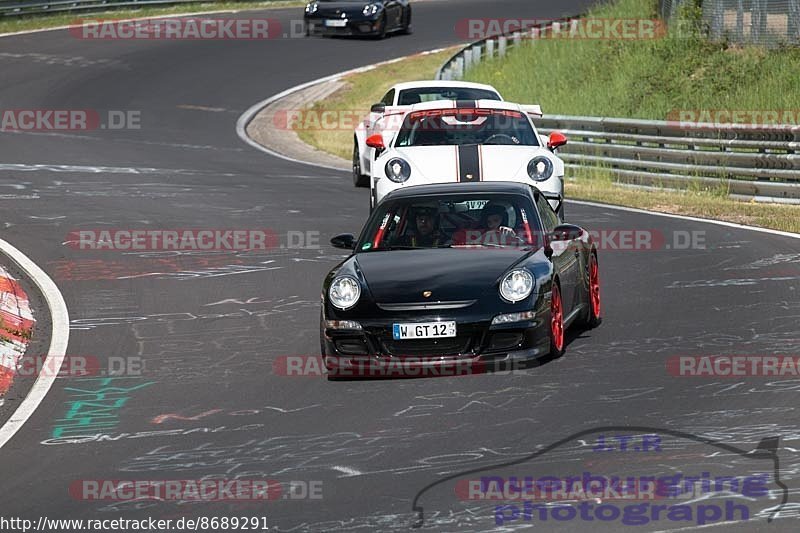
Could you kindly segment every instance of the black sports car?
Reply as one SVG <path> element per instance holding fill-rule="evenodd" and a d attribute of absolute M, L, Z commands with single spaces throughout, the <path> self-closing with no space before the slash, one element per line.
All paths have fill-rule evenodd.
<path fill-rule="evenodd" d="M 600 324 L 600 299 L 597 249 L 588 232 L 577 226 L 561 223 L 546 199 L 533 185 L 508 182 L 480 182 L 414 186 L 392 192 L 374 209 L 359 238 L 347 233 L 330 240 L 335 247 L 353 250 L 353 254 L 328 273 L 322 289 L 321 348 L 330 377 L 379 376 L 386 367 L 404 370 L 396 375 L 414 375 L 410 370 L 442 368 L 457 373 L 496 368 L 510 369 L 544 356 L 559 357 L 564 351 L 564 331 L 573 321 L 590 328 Z"/>
<path fill-rule="evenodd" d="M 408 0 L 314 0 L 307 4 L 304 17 L 307 35 L 318 34 L 333 36 L 363 35 L 381 38 L 385 37 L 387 33 L 398 31 L 406 34 L 411 33 L 411 23 L 412 11 Z"/>

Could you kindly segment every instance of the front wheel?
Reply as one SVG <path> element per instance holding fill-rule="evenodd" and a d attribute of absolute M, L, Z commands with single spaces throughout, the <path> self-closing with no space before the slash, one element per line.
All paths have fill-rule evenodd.
<path fill-rule="evenodd" d="M 387 34 L 387 18 L 385 12 L 380 20 L 380 24 L 379 29 L 376 33 L 375 38 L 379 40 L 383 40 Z"/>
<path fill-rule="evenodd" d="M 355 187 L 365 187 L 369 186 L 369 176 L 362 174 L 360 153 L 357 142 L 354 142 L 353 157 L 352 166 L 353 182 Z"/>
<path fill-rule="evenodd" d="M 411 8 L 409 7 L 405 22 L 400 32 L 405 35 L 409 35 L 413 33 L 413 31 L 411 23 L 412 19 L 412 15 Z"/>

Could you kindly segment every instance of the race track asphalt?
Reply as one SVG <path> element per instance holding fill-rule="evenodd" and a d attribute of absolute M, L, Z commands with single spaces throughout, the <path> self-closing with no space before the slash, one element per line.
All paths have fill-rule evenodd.
<path fill-rule="evenodd" d="M 323 276 L 343 255 L 325 243 L 336 233 L 359 230 L 368 212 L 368 190 L 353 188 L 349 174 L 277 160 L 246 145 L 236 136 L 235 121 L 252 104 L 295 85 L 351 68 L 461 42 L 453 27 L 458 19 L 481 17 L 554 17 L 581 12 L 586 1 L 425 1 L 415 5 L 415 34 L 382 41 L 306 38 L 259 41 L 87 41 L 59 31 L 0 38 L 0 108 L 126 110 L 141 112 L 141 130 L 0 134 L 1 235 L 38 263 L 60 285 L 72 317 L 69 354 L 145 360 L 145 375 L 101 382 L 61 378 L 20 432 L 0 450 L 0 515 L 30 518 L 153 518 L 263 516 L 272 531 L 405 531 L 417 517 L 411 505 L 419 490 L 443 477 L 525 456 L 576 433 L 604 426 L 645 426 L 689 433 L 751 450 L 765 437 L 780 436 L 781 477 L 794 501 L 800 457 L 799 379 L 674 377 L 666 371 L 666 360 L 675 355 L 800 355 L 800 240 L 693 221 L 568 203 L 569 220 L 595 230 L 653 231 L 671 247 L 634 251 L 606 249 L 600 253 L 604 322 L 596 331 L 574 332 L 563 358 L 516 374 L 410 380 L 329 382 L 321 378 L 277 376 L 272 363 L 283 355 L 318 355 L 319 294 Z M 130 253 L 80 250 L 65 244 L 70 230 L 148 228 L 267 228 L 284 238 L 288 232 L 319 232 L 320 249 L 278 249 L 259 254 Z M 260 478 L 322 484 L 323 498 L 249 503 L 213 503 L 80 501 L 68 489 L 77 480 L 183 480 L 206 478 Z M 426 528 L 441 531 L 485 531 L 496 525 L 492 503 L 460 502 L 451 490 L 425 493 Z M 697 460 L 722 455 L 718 468 L 743 475 L 764 470 L 741 457 L 664 433 L 665 455 L 651 459 L 676 471 L 695 472 Z M 533 470 L 579 471 L 590 467 L 597 454 L 575 441 L 544 456 Z M 82 400 L 100 403 L 88 435 L 106 435 L 80 443 L 58 438 Z M 762 519 L 722 527 L 739 531 L 796 531 L 796 511 L 789 505 L 771 525 Z M 546 524 L 548 530 L 614 530 L 613 525 L 572 521 Z M 623 469 L 648 454 L 612 453 L 604 457 L 608 471 Z M 287 24 L 301 15 L 301 9 L 284 9 L 267 14 Z M 688 235 L 702 240 L 705 248 L 674 249 Z M 644 531 L 687 527 L 687 523 L 652 523 Z"/>

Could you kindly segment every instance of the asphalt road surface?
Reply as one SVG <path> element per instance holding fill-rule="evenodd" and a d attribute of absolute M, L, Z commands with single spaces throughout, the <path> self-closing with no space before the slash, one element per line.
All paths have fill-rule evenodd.
<path fill-rule="evenodd" d="M 479 468 L 511 476 L 660 468 L 689 475 L 713 468 L 733 476 L 772 471 L 772 463 L 711 445 L 702 438 L 751 451 L 765 438 L 779 437 L 780 479 L 789 489 L 789 502 L 772 523 L 766 522 L 784 494 L 771 478 L 769 496 L 737 500 L 762 510 L 747 521 L 720 526 L 735 531 L 797 531 L 796 500 L 800 419 L 795 410 L 800 394 L 800 379 L 674 377 L 666 369 L 673 355 L 800 355 L 800 240 L 687 220 L 568 203 L 570 221 L 608 234 L 615 230 L 647 232 L 664 238 L 650 250 L 614 250 L 619 234 L 610 237 L 600 254 L 604 323 L 596 331 L 572 333 L 565 356 L 539 367 L 514 373 L 452 378 L 329 382 L 322 378 L 281 376 L 273 362 L 284 356 L 317 356 L 320 287 L 324 274 L 344 256 L 325 243 L 336 233 L 359 230 L 368 212 L 368 190 L 353 188 L 350 175 L 278 160 L 248 147 L 235 135 L 236 118 L 254 103 L 294 85 L 351 68 L 460 42 L 453 28 L 458 19 L 478 17 L 554 17 L 581 12 L 586 1 L 423 1 L 415 6 L 415 34 L 378 41 L 291 38 L 266 41 L 83 41 L 62 30 L 0 39 L 0 108 L 124 110 L 140 113 L 141 129 L 0 134 L 0 200 L 3 236 L 39 264 L 60 285 L 72 317 L 69 354 L 146 364 L 144 373 L 103 380 L 60 379 L 20 432 L 0 450 L 0 513 L 3 517 L 102 518 L 261 517 L 271 531 L 383 531 L 408 529 L 420 516 L 411 508 L 422 488 L 441 482 L 419 496 L 426 528 L 441 531 L 480 531 L 534 526 L 573 531 L 618 529 L 619 523 L 576 519 L 544 522 L 497 517 L 494 502 L 462 501 L 448 479 Z M 289 233 L 319 239 L 321 247 L 279 248 L 263 253 L 132 253 L 80 250 L 65 243 L 71 230 L 197 228 L 270 229 L 285 243 Z M 282 483 L 282 497 L 271 502 L 89 501 L 69 488 L 82 480 L 189 480 L 195 479 L 273 479 Z M 592 452 L 597 439 L 624 433 L 603 426 L 646 426 L 640 433 L 658 435 L 661 447 Z M 648 531 L 690 528 L 697 522 L 661 518 L 641 528 Z M 286 23 L 301 16 L 299 8 L 267 14 Z M 521 460 L 518 470 L 496 465 Z M 525 458 L 564 439 L 541 456 Z"/>

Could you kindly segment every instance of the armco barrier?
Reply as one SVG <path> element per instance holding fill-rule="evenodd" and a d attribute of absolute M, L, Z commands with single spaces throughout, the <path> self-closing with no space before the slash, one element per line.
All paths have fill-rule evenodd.
<path fill-rule="evenodd" d="M 617 181 L 641 185 L 687 188 L 693 186 L 726 189 L 730 194 L 794 202 L 800 201 L 800 126 L 762 127 L 629 119 L 554 115 L 546 115 L 536 121 L 542 134 L 557 130 L 569 136 L 569 144 L 558 152 L 568 167 L 600 167 L 611 173 Z M 493 36 L 467 45 L 444 63 L 435 78 L 445 80 L 462 79 L 470 67 L 484 60 L 504 56 L 510 47 L 517 46 L 524 40 L 533 44 L 558 25 L 568 25 L 576 18 L 568 18 L 504 35 Z"/>
<path fill-rule="evenodd" d="M 0 17 L 9 16 L 40 15 L 50 13 L 77 12 L 108 10 L 118 8 L 133 8 L 143 6 L 150 6 L 193 3 L 209 3 L 209 0 L 56 0 L 52 1 L 32 0 L 6 0 L 0 2 Z"/>

